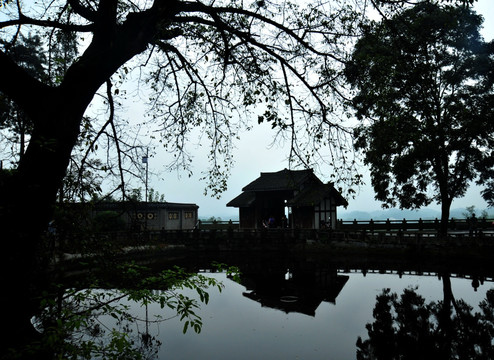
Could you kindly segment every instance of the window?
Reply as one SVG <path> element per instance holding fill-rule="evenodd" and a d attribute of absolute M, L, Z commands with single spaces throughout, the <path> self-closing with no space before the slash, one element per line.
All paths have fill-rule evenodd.
<path fill-rule="evenodd" d="M 171 220 L 178 220 L 179 218 L 179 213 L 176 211 L 172 211 L 168 212 L 168 219 Z"/>
<path fill-rule="evenodd" d="M 194 217 L 194 212 L 190 211 L 185 211 L 184 214 L 184 218 L 187 219 L 193 219 Z"/>

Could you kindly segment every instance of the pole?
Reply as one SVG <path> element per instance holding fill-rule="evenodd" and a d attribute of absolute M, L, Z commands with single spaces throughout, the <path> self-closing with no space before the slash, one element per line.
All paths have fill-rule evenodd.
<path fill-rule="evenodd" d="M 148 205 L 147 207 L 148 199 L 148 166 L 149 150 L 150 149 L 146 148 L 146 155 L 142 157 L 142 162 L 145 163 L 146 168 L 145 171 L 146 171 L 145 176 L 145 197 L 144 201 L 145 205 L 145 209 L 144 214 L 145 218 L 144 227 L 146 231 L 147 229 L 147 223 Z"/>
<path fill-rule="evenodd" d="M 147 204 L 148 200 L 148 163 L 149 159 L 148 154 L 148 147 L 146 150 L 146 167 L 145 184 L 145 201 Z"/>

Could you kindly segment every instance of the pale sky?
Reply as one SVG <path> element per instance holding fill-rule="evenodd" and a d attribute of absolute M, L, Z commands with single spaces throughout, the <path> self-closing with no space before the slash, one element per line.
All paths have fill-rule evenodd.
<path fill-rule="evenodd" d="M 238 208 L 226 208 L 226 203 L 241 193 L 242 187 L 259 177 L 261 172 L 274 172 L 289 167 L 286 158 L 288 149 L 276 148 L 268 149 L 273 134 L 269 125 L 254 125 L 253 130 L 241 135 L 241 140 L 236 143 L 237 147 L 234 151 L 234 158 L 236 162 L 228 182 L 228 189 L 219 200 L 204 196 L 203 194 L 206 183 L 199 181 L 203 168 L 204 159 L 199 153 L 194 160 L 194 175 L 189 178 L 185 173 L 178 177 L 177 173 L 168 173 L 163 171 L 163 164 L 168 162 L 166 154 L 161 154 L 149 159 L 149 167 L 151 172 L 160 174 L 150 176 L 149 185 L 160 193 L 165 195 L 165 200 L 171 202 L 196 203 L 199 207 L 199 217 L 219 216 L 225 221 L 231 216 L 238 216 Z M 374 200 L 374 193 L 369 184 L 360 189 L 358 196 L 354 199 L 348 199 L 349 205 L 346 211 L 358 210 L 363 211 L 380 210 L 380 204 Z M 494 0 L 480 0 L 475 7 L 477 12 L 483 14 L 485 19 L 483 33 L 485 40 L 491 40 L 494 36 Z M 471 187 L 465 197 L 454 201 L 451 209 L 462 208 L 473 205 L 480 210 L 486 208 L 487 204 L 483 201 L 479 193 L 479 189 Z M 439 209 L 437 205 L 428 208 Z M 370 183 L 369 177 L 365 182 Z"/>

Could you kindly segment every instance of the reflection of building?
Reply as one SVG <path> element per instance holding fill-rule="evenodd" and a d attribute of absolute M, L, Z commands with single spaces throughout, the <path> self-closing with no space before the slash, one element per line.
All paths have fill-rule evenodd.
<path fill-rule="evenodd" d="M 241 194 L 229 202 L 227 206 L 239 208 L 240 228 L 259 228 L 263 226 L 263 222 L 267 222 L 269 218 L 275 218 L 275 227 L 308 228 L 318 229 L 325 227 L 336 228 L 337 206 L 348 205 L 346 201 L 331 183 L 325 184 L 318 179 L 311 170 L 304 170 L 294 171 L 285 169 L 274 173 L 261 173 L 260 177 L 244 187 Z M 283 218 L 288 214 L 288 219 Z"/>
<path fill-rule="evenodd" d="M 129 229 L 138 230 L 148 229 L 149 230 L 159 230 L 163 229 L 168 230 L 193 229 L 198 219 L 198 206 L 193 204 L 162 202 L 109 202 L 96 205 L 93 211 L 93 218 L 106 212 L 113 212 L 119 216 L 127 225 Z"/>
<path fill-rule="evenodd" d="M 345 275 L 338 275 L 336 270 L 322 269 L 311 271 L 307 271 L 286 269 L 285 271 L 270 271 L 257 274 L 242 274 L 242 283 L 248 291 L 243 293 L 244 296 L 258 302 L 263 306 L 269 307 L 283 311 L 287 313 L 292 312 L 302 313 L 311 316 L 315 316 L 315 312 L 322 301 L 336 303 L 336 298 L 346 283 L 349 277 Z"/>

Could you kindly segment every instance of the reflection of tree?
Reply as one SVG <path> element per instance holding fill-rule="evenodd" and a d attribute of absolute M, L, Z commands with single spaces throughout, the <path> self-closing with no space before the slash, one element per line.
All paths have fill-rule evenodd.
<path fill-rule="evenodd" d="M 494 348 L 492 341 L 494 334 L 494 289 L 489 290 L 486 295 L 486 299 L 479 304 L 480 312 L 473 312 L 473 308 L 462 300 L 455 300 L 452 295 L 449 275 L 443 278 L 444 301 L 426 303 L 424 298 L 413 289 L 405 289 L 400 296 L 386 288 L 378 297 L 373 312 L 374 322 L 366 325 L 369 338 L 364 341 L 359 337 L 357 341 L 357 360 L 372 359 L 386 360 L 397 359 L 494 359 Z"/>
<path fill-rule="evenodd" d="M 161 344 L 159 337 L 149 331 L 149 324 L 158 325 L 167 320 L 177 317 L 183 322 L 183 333 L 190 329 L 197 333 L 201 331 L 203 323 L 198 312 L 203 304 L 207 304 L 209 300 L 209 290 L 215 288 L 221 292 L 223 285 L 215 279 L 201 274 L 189 273 L 182 268 L 176 267 L 155 273 L 149 268 L 132 263 L 116 266 L 110 276 L 112 280 L 107 283 L 100 273 L 97 281 L 91 282 L 91 275 L 88 271 L 80 283 L 74 282 L 75 286 L 61 286 L 41 299 L 42 308 L 37 316 L 32 319 L 37 331 L 36 340 L 24 348 L 11 349 L 12 356 L 4 359 L 31 359 L 35 358 L 48 359 L 148 359 L 155 358 Z M 154 310 L 150 317 L 147 306 L 153 306 Z M 183 292 L 192 291 L 193 296 Z M 231 274 L 232 269 L 228 269 L 226 273 Z M 146 311 L 144 315 L 138 308 Z M 217 269 L 222 270 L 221 264 Z M 79 288 L 82 283 L 85 287 Z"/>

